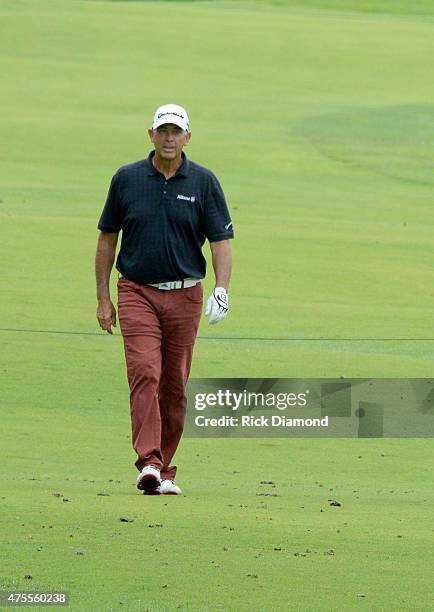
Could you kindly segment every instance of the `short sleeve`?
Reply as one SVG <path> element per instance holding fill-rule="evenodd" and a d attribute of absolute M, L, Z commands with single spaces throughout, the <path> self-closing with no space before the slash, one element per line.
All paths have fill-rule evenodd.
<path fill-rule="evenodd" d="M 210 242 L 234 238 L 233 226 L 224 194 L 220 184 L 216 177 L 213 174 L 210 178 L 205 205 L 205 235 Z"/>
<path fill-rule="evenodd" d="M 119 175 L 118 173 L 113 176 L 111 181 L 105 205 L 98 224 L 98 229 L 104 232 L 118 233 L 122 229 L 123 213 L 121 199 L 119 193 Z"/>

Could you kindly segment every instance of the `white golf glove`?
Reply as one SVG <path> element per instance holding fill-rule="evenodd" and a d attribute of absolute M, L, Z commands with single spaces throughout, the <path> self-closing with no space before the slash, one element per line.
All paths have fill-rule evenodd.
<path fill-rule="evenodd" d="M 226 317 L 229 308 L 228 303 L 228 295 L 226 289 L 222 287 L 216 287 L 211 295 L 208 299 L 205 314 L 207 318 L 209 314 L 208 320 L 209 324 L 213 324 L 217 323 Z"/>

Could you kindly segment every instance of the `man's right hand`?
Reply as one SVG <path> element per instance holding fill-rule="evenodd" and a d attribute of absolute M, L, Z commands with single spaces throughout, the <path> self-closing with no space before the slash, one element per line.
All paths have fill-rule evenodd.
<path fill-rule="evenodd" d="M 106 299 L 98 302 L 97 314 L 97 318 L 101 329 L 106 331 L 110 334 L 114 333 L 111 328 L 116 326 L 116 311 L 114 306 L 110 299 Z"/>

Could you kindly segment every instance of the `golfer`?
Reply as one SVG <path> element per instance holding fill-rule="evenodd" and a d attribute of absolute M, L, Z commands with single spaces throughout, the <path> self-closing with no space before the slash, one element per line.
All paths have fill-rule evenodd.
<path fill-rule="evenodd" d="M 203 290 L 201 279 L 205 278 L 206 262 L 201 250 L 206 238 L 210 244 L 216 285 L 207 302 L 205 314 L 212 325 L 220 321 L 228 314 L 228 289 L 232 265 L 229 239 L 233 238 L 233 229 L 224 194 L 218 181 L 212 172 L 188 159 L 183 150 L 190 140 L 189 120 L 185 109 L 177 105 L 168 104 L 158 108 L 148 133 L 154 148 L 146 159 L 121 167 L 113 176 L 104 208 L 98 224 L 99 234 L 96 253 L 97 317 L 100 327 L 111 334 L 116 322 L 116 311 L 111 299 L 109 285 L 119 233 L 123 233 L 116 264 L 118 275 L 118 315 L 123 338 L 130 394 L 133 447 L 137 454 L 136 466 L 138 470 L 137 487 L 146 494 L 181 494 L 181 488 L 175 484 L 176 466 L 171 464 L 182 434 L 186 410 L 185 386 L 190 372 L 193 350 L 202 310 Z"/>

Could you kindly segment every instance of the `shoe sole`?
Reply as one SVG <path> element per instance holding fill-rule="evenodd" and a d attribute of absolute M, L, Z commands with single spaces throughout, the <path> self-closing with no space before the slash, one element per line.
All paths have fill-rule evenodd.
<path fill-rule="evenodd" d="M 161 493 L 161 492 L 158 486 L 157 488 L 149 490 L 143 490 L 143 494 L 146 495 L 160 495 Z"/>
<path fill-rule="evenodd" d="M 155 476 L 151 474 L 147 474 L 142 477 L 140 481 L 138 481 L 137 486 L 138 489 L 148 492 L 153 491 L 159 487 L 161 483 Z"/>

